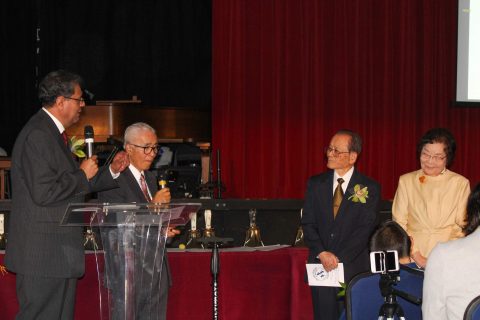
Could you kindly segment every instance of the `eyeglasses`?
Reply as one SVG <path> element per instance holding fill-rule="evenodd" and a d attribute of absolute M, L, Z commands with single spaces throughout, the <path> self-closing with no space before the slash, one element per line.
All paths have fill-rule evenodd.
<path fill-rule="evenodd" d="M 76 98 L 62 96 L 66 99 L 73 100 L 77 101 L 81 103 L 85 103 L 85 101 L 83 97 L 79 98 L 80 99 Z"/>
<path fill-rule="evenodd" d="M 420 156 L 422 160 L 427 161 L 432 160 L 430 161 L 438 162 L 442 161 L 447 157 L 446 155 L 442 156 L 438 155 L 431 155 L 425 152 L 421 152 L 421 156 Z"/>
<path fill-rule="evenodd" d="M 153 151 L 155 154 L 158 153 L 159 147 L 158 145 L 148 146 L 140 146 L 135 144 L 129 143 L 131 145 L 138 148 L 142 148 L 144 152 L 145 155 L 151 154 Z"/>
<path fill-rule="evenodd" d="M 335 148 L 336 147 L 330 147 L 330 146 L 325 148 L 325 153 L 327 154 L 331 152 L 332 153 L 334 157 L 338 157 L 341 154 L 350 153 L 350 151 L 340 151 Z"/>

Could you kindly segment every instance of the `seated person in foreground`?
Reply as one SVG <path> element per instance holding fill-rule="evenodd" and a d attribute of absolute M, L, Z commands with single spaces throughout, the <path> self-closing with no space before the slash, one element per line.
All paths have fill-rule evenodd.
<path fill-rule="evenodd" d="M 463 319 L 464 313 L 471 300 L 480 294 L 480 274 L 479 270 L 480 260 L 480 230 L 478 227 L 480 224 L 480 184 L 478 184 L 469 197 L 467 207 L 467 223 L 463 230 L 465 238 L 438 244 L 431 252 L 425 272 L 425 277 L 422 308 L 424 319 Z"/>
<path fill-rule="evenodd" d="M 390 273 L 385 276 L 378 273 L 364 273 L 356 276 L 348 285 L 346 297 L 347 307 L 347 318 L 352 320 L 377 319 L 380 313 L 384 314 L 383 306 L 385 302 L 385 298 L 382 294 L 379 286 L 381 282 L 385 284 L 384 288 L 394 288 L 410 295 L 417 299 L 422 297 L 423 271 L 417 269 L 409 268 L 415 263 L 410 263 L 410 253 L 412 245 L 409 236 L 400 225 L 393 221 L 386 221 L 377 228 L 371 238 L 369 249 L 372 251 L 379 251 L 396 250 L 398 254 L 400 266 L 400 271 Z M 396 300 L 403 310 L 405 314 L 406 319 L 421 319 L 421 308 L 397 295 Z M 394 282 L 389 286 L 383 281 L 387 279 L 397 279 L 398 274 L 401 281 Z"/>
<path fill-rule="evenodd" d="M 411 239 L 403 228 L 399 224 L 392 220 L 388 220 L 381 224 L 374 233 L 370 241 L 370 251 L 381 251 L 394 250 L 398 252 L 399 263 L 411 267 L 416 267 L 415 263 L 411 261 L 410 254 L 413 244 Z"/>

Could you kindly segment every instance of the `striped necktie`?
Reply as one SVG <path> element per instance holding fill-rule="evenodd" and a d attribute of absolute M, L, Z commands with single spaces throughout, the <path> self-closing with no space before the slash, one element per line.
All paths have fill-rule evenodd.
<path fill-rule="evenodd" d="M 61 134 L 63 140 L 66 147 L 67 146 L 68 148 L 68 138 L 66 132 L 67 131 L 63 131 Z"/>
<path fill-rule="evenodd" d="M 151 202 L 152 199 L 151 198 L 149 194 L 147 186 L 144 175 L 143 176 L 143 172 L 140 177 L 140 185 L 143 193 L 147 202 Z"/>

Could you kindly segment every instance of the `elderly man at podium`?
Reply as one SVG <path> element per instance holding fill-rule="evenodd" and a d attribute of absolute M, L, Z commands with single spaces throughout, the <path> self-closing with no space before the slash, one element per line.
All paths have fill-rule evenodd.
<path fill-rule="evenodd" d="M 156 131 L 149 125 L 145 123 L 135 123 L 126 128 L 124 136 L 124 147 L 130 162 L 129 167 L 117 177 L 118 188 L 98 193 L 98 199 L 103 202 L 114 203 L 145 203 L 149 202 L 156 203 L 164 203 L 169 202 L 171 198 L 169 188 L 159 187 L 155 174 L 148 171 L 158 151 Z M 168 290 L 171 283 L 167 258 L 164 255 L 163 259 L 156 259 L 156 263 L 152 270 L 143 264 L 142 270 L 136 270 L 135 283 L 136 288 L 135 303 L 135 318 L 153 320 L 166 319 L 166 313 Z M 153 290 L 146 292 L 141 287 L 145 285 L 140 281 L 138 274 L 148 273 L 155 283 L 147 283 Z M 113 319 L 122 318 L 123 306 L 113 305 Z M 112 285 L 111 291 L 120 290 L 124 287 L 122 278 L 114 280 L 119 286 Z M 181 232 L 172 228 L 168 228 L 166 237 L 172 237 Z M 110 257 L 106 251 L 107 259 L 107 269 L 118 268 L 114 263 L 108 263 Z M 110 232 L 108 241 L 112 241 L 112 233 Z M 119 232 L 114 230 L 113 239 L 118 236 L 115 232 Z M 137 251 L 134 259 L 139 260 Z M 120 274 L 114 270 L 113 274 Z M 150 231 L 158 232 L 158 229 Z M 136 266 L 140 264 L 135 261 Z M 150 252 L 146 254 L 156 254 Z"/>

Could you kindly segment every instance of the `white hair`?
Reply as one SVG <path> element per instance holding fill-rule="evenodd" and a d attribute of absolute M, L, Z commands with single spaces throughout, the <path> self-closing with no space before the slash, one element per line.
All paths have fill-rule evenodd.
<path fill-rule="evenodd" d="M 156 132 L 154 128 L 147 124 L 143 122 L 137 122 L 127 127 L 124 134 L 124 149 L 126 146 L 126 144 L 131 143 L 132 139 L 138 135 L 140 131 L 149 131 L 156 135 Z"/>

